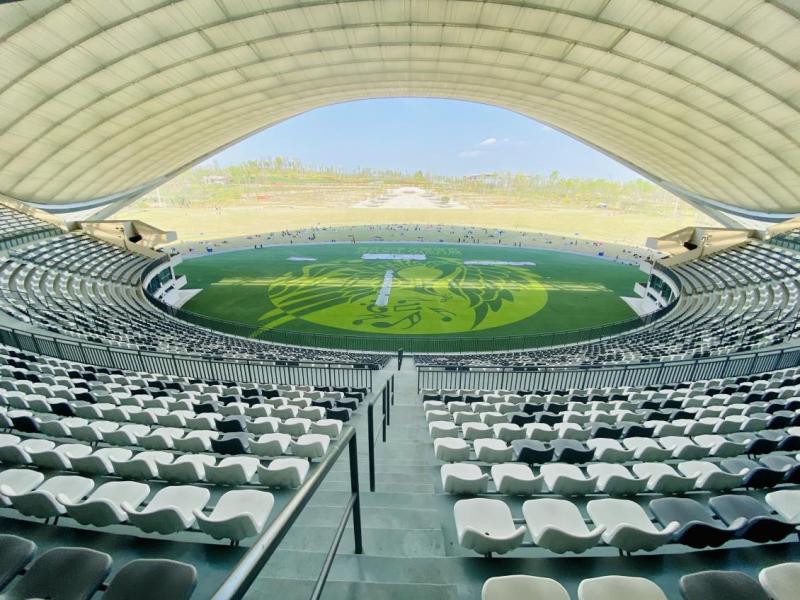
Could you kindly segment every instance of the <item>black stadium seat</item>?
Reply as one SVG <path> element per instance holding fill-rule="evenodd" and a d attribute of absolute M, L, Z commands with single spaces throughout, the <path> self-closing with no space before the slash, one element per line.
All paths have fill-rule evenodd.
<path fill-rule="evenodd" d="M 28 540 L 14 535 L 0 534 L 0 590 L 3 590 L 8 583 L 32 560 L 36 550 L 36 545 L 32 542 Z"/>
<path fill-rule="evenodd" d="M 144 597 L 143 590 L 148 590 L 147 594 L 154 598 L 162 598 L 166 600 L 188 600 L 192 594 L 197 582 L 197 571 L 193 566 L 177 561 L 161 559 L 136 559 L 124 565 L 113 578 L 103 596 L 103 600 L 139 600 Z"/>
<path fill-rule="evenodd" d="M 680 580 L 680 590 L 684 600 L 769 600 L 769 597 L 757 581 L 743 573 L 732 571 L 704 571 L 683 576 Z"/>
<path fill-rule="evenodd" d="M 109 573 L 111 568 L 112 560 L 108 554 L 85 548 L 62 547 L 49 550 L 34 560 L 29 569 L 3 596 L 3 600 L 27 600 L 35 598 L 54 600 L 88 600 L 95 592 Z"/>

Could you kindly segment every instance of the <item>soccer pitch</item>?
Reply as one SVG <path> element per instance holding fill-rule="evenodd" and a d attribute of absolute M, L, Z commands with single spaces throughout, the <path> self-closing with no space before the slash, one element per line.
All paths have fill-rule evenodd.
<path fill-rule="evenodd" d="M 617 264 L 588 256 L 535 249 L 480 245 L 372 243 L 338 244 L 276 246 L 218 254 L 184 261 L 176 271 L 187 276 L 187 288 L 203 289 L 184 306 L 186 310 L 222 320 L 239 322 L 256 328 L 258 337 L 268 338 L 270 330 L 350 336 L 396 336 L 488 338 L 556 332 L 587 328 L 627 319 L 636 315 L 620 296 L 632 296 L 634 283 L 646 281 L 646 275 L 636 267 Z"/>

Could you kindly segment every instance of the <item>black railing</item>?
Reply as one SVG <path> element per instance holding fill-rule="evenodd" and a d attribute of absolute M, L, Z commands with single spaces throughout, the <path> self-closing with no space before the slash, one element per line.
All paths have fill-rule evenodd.
<path fill-rule="evenodd" d="M 27 351 L 85 364 L 130 371 L 141 371 L 212 380 L 339 387 L 363 387 L 371 390 L 374 370 L 367 368 L 357 368 L 347 364 L 330 363 L 322 365 L 288 365 L 275 362 L 223 357 L 208 357 L 155 352 L 109 346 L 73 339 L 68 339 L 0 326 L 0 342 Z"/>
<path fill-rule="evenodd" d="M 795 235 L 781 234 L 783 235 L 776 236 L 770 239 L 769 242 L 778 246 L 782 247 L 799 252 L 800 252 L 800 239 Z"/>
<path fill-rule="evenodd" d="M 371 335 L 328 334 L 277 329 L 265 329 L 259 326 L 240 322 L 219 319 L 170 305 L 158 299 L 149 291 L 145 289 L 146 296 L 155 307 L 173 317 L 189 323 L 217 331 L 247 338 L 285 345 L 369 352 L 395 352 L 401 348 L 410 353 L 459 353 L 486 352 L 559 346 L 594 340 L 600 340 L 649 325 L 668 314 L 676 305 L 679 294 L 675 295 L 668 304 L 650 313 L 619 321 L 581 329 L 547 332 L 525 335 L 499 336 L 472 337 L 429 334 L 405 335 Z M 680 289 L 681 281 L 667 267 L 653 267 L 653 274 L 669 279 Z M 142 275 L 142 281 L 150 271 L 149 267 Z"/>
<path fill-rule="evenodd" d="M 279 546 L 281 542 L 321 484 L 347 446 L 349 455 L 350 487 L 351 493 L 320 573 L 317 579 L 311 598 L 316 599 L 320 597 L 348 522 L 352 516 L 355 554 L 363 554 L 357 443 L 354 428 L 345 426 L 337 443 L 313 470 L 309 478 L 295 493 L 283 509 L 250 548 L 212 596 L 212 600 L 237 600 L 243 598 L 252 584 Z"/>
<path fill-rule="evenodd" d="M 375 446 L 378 435 L 382 436 L 382 442 L 386 444 L 387 436 L 387 429 L 391 423 L 391 408 L 394 404 L 394 374 L 387 381 L 379 394 L 376 394 L 370 401 L 368 407 L 368 424 L 367 428 L 368 442 L 369 481 L 370 485 L 370 491 L 374 493 L 376 484 L 375 453 Z M 375 433 L 374 420 L 374 407 L 379 397 L 381 401 L 382 413 L 379 434 Z"/>
<path fill-rule="evenodd" d="M 5 250 L 37 240 L 55 236 L 64 232 L 55 226 L 51 227 L 46 227 L 25 231 L 0 238 L 0 250 Z"/>
<path fill-rule="evenodd" d="M 562 366 L 497 366 L 469 367 L 461 365 L 417 367 L 417 390 L 430 389 L 484 389 L 529 390 L 580 389 L 595 387 L 637 386 L 671 384 L 688 381 L 742 376 L 800 366 L 800 346 L 786 348 L 697 359 L 588 367 Z"/>

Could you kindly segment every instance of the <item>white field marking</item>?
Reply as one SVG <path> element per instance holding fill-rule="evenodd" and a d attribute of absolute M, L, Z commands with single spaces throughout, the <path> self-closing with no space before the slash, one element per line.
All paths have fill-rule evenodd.
<path fill-rule="evenodd" d="M 426 257 L 425 254 L 380 254 L 366 253 L 361 255 L 362 260 L 408 260 L 425 261 Z"/>
<path fill-rule="evenodd" d="M 292 261 L 315 261 L 318 259 L 311 257 L 290 256 L 287 260 Z"/>
<path fill-rule="evenodd" d="M 466 260 L 462 263 L 469 265 L 483 265 L 488 266 L 492 265 L 515 266 L 535 266 L 536 263 L 529 261 L 513 261 L 491 260 Z"/>
<path fill-rule="evenodd" d="M 387 270 L 385 274 L 382 286 L 379 291 L 375 303 L 376 306 L 385 306 L 388 304 L 389 296 L 391 291 L 394 275 L 393 270 Z"/>

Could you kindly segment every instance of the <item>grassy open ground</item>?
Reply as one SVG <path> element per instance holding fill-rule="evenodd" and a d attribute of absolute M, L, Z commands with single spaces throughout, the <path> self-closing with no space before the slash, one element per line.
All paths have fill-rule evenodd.
<path fill-rule="evenodd" d="M 407 223 L 411 224 L 476 226 L 540 232 L 642 246 L 648 236 L 660 235 L 688 225 L 713 225 L 709 218 L 656 186 L 642 181 L 621 183 L 601 180 L 513 175 L 495 175 L 486 179 L 421 176 L 410 177 L 397 174 L 347 174 L 298 169 L 282 170 L 249 164 L 219 169 L 192 169 L 118 213 L 120 218 L 137 218 L 176 232 L 182 241 L 206 241 L 314 226 L 339 226 Z M 404 186 L 416 186 L 458 208 L 439 208 L 415 206 L 396 208 L 397 204 L 373 208 L 363 208 L 365 201 L 381 197 Z"/>
<path fill-rule="evenodd" d="M 525 335 L 586 328 L 635 317 L 634 313 L 619 296 L 632 295 L 634 283 L 647 277 L 636 268 L 585 256 L 525 248 L 475 246 L 371 243 L 272 247 L 220 254 L 184 261 L 178 272 L 187 276 L 189 287 L 205 290 L 186 303 L 184 309 L 216 318 L 248 324 L 257 329 L 272 329 L 335 335 L 422 335 L 488 338 Z M 361 254 L 425 254 L 426 260 L 399 259 L 363 260 Z M 389 270 L 393 273 L 385 308 L 375 304 Z M 465 260 L 527 262 L 533 265 L 464 265 Z"/>

